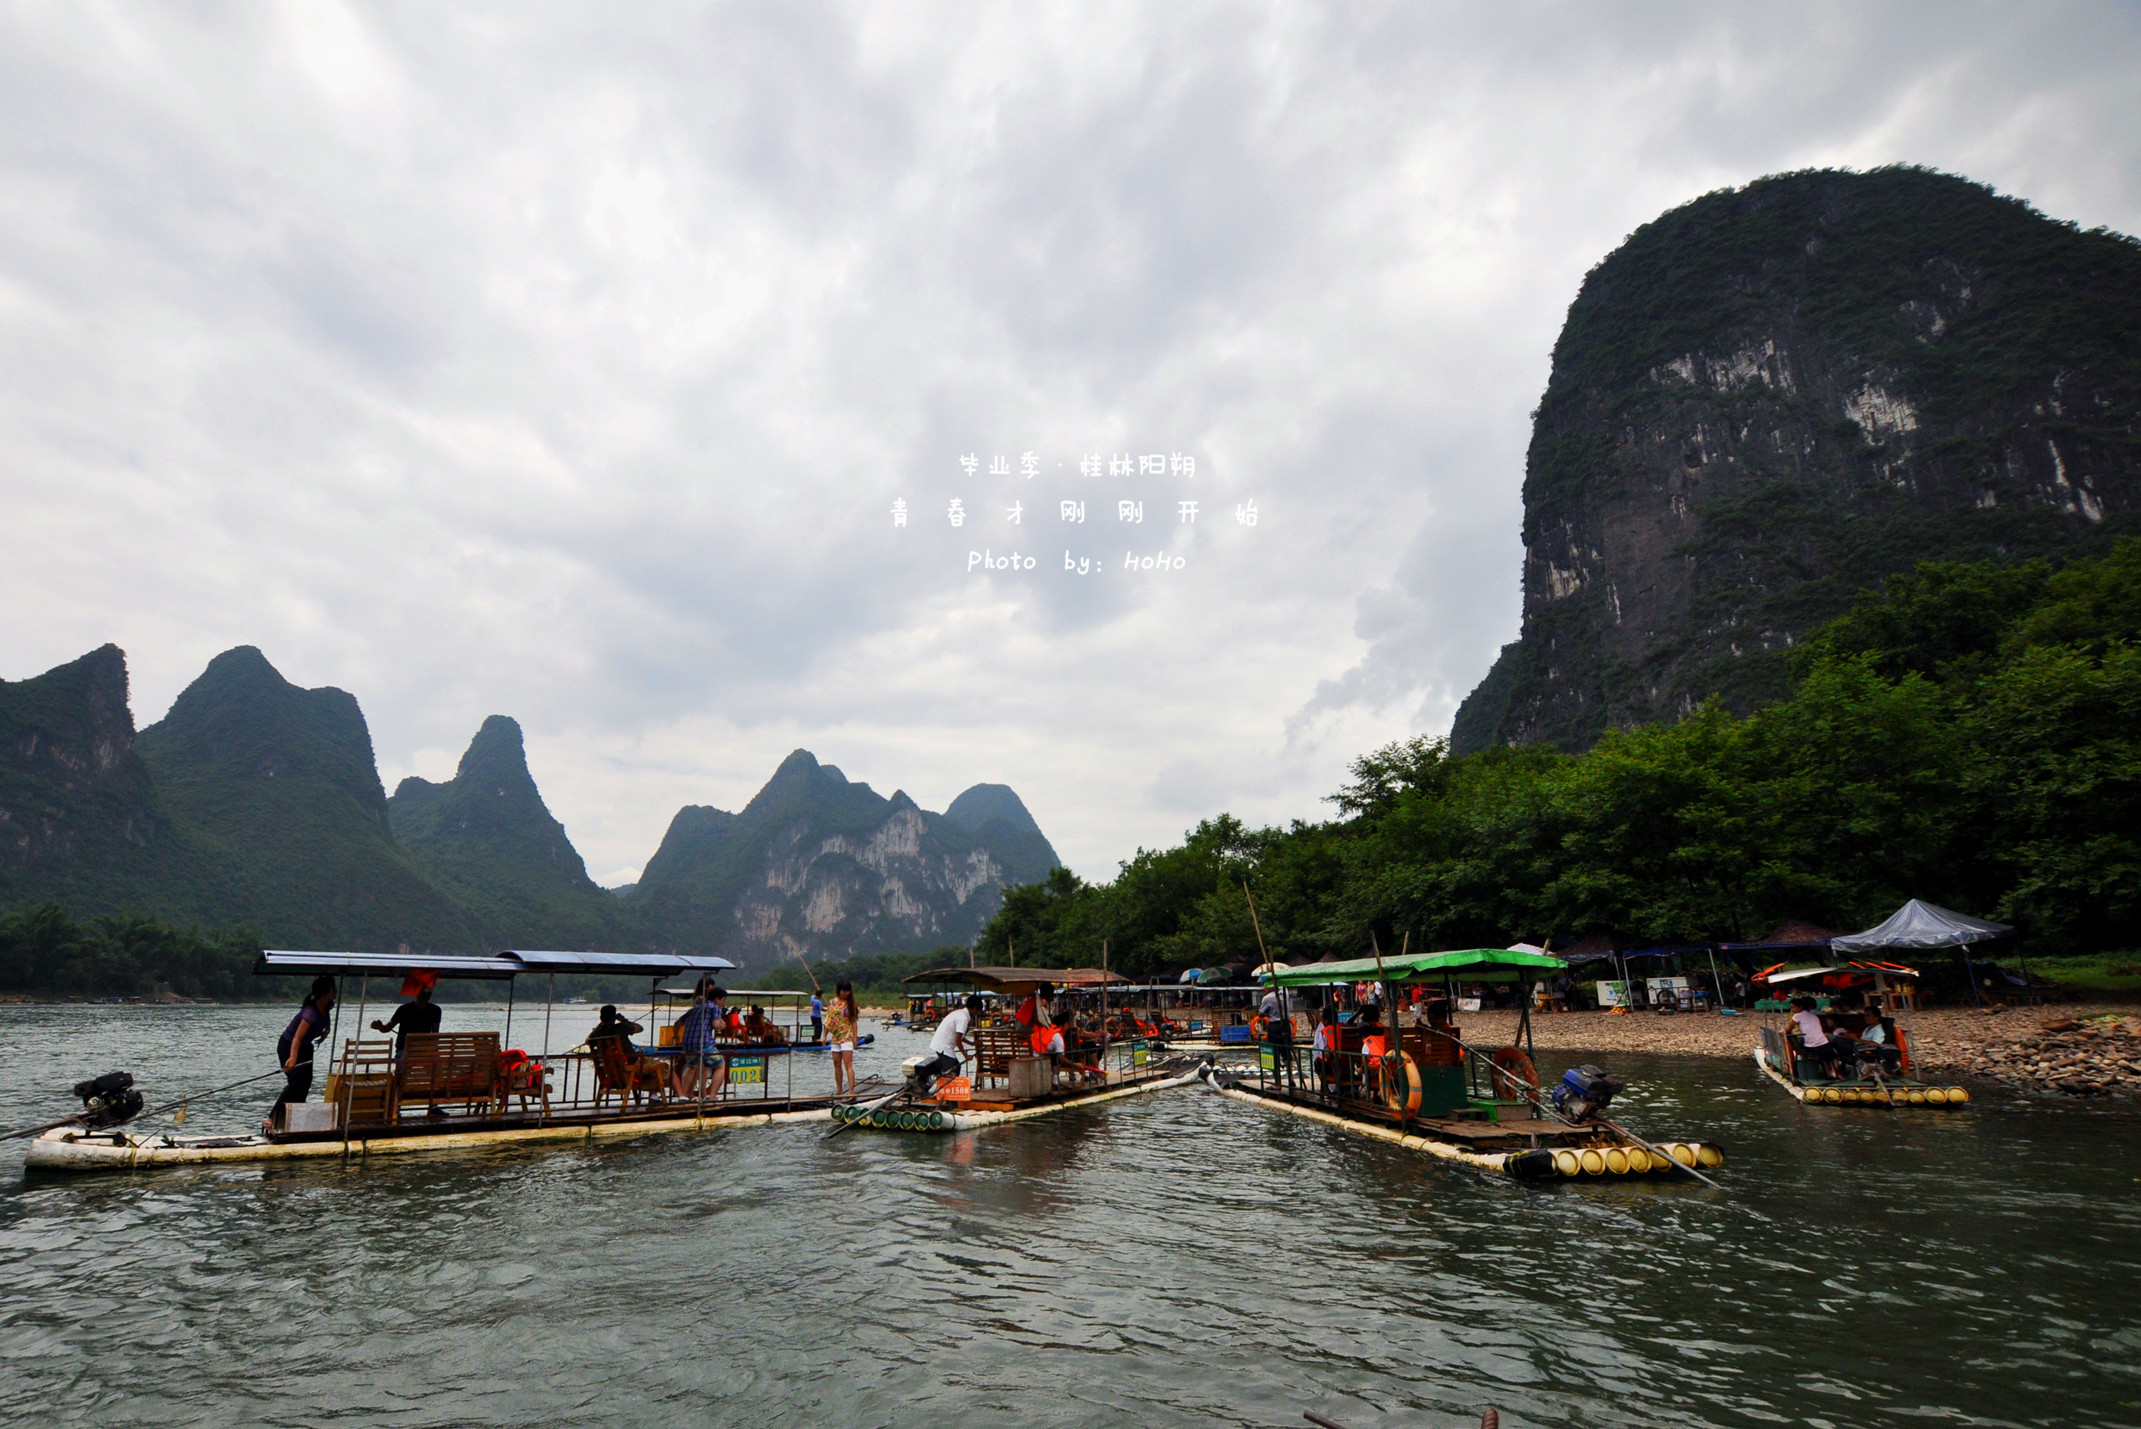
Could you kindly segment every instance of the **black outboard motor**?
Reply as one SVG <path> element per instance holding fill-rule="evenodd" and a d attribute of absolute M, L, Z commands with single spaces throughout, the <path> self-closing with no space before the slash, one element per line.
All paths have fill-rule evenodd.
<path fill-rule="evenodd" d="M 120 1125 L 130 1120 L 142 1111 L 144 1103 L 141 1093 L 134 1089 L 134 1080 L 130 1073 L 117 1071 L 75 1084 L 72 1092 L 84 1102 L 83 1124 L 92 1129 L 103 1129 Z"/>
<path fill-rule="evenodd" d="M 1602 1114 L 1615 1095 L 1623 1089 L 1623 1084 L 1593 1064 L 1567 1069 L 1552 1091 L 1552 1101 L 1557 1112 L 1572 1123 L 1582 1123 Z"/>

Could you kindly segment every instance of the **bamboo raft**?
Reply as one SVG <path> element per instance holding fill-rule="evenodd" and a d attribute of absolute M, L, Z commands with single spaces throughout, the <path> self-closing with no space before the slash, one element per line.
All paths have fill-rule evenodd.
<path fill-rule="evenodd" d="M 1481 1170 L 1532 1180 L 1678 1173 L 1670 1162 L 1602 1126 L 1577 1127 L 1544 1121 L 1487 1123 L 1442 1119 L 1412 1119 L 1403 1125 L 1347 1114 L 1263 1088 L 1235 1083 L 1231 1077 L 1216 1075 L 1208 1079 L 1215 1090 L 1235 1099 Z M 1684 1168 L 1714 1169 L 1724 1164 L 1723 1149 L 1709 1142 L 1656 1142 L 1656 1148 Z"/>
<path fill-rule="evenodd" d="M 1164 1070 L 1117 1083 L 1014 1104 L 989 1104 L 964 1110 L 957 1104 L 920 1104 L 872 1108 L 858 1103 L 833 1108 L 831 1120 L 870 1129 L 909 1132 L 948 1132 L 972 1130 L 1035 1118 L 1186 1085 L 1198 1080 L 1202 1066 L 1174 1074 Z"/>
<path fill-rule="evenodd" d="M 1758 1069 L 1767 1077 L 1806 1105 L 1873 1106 L 1889 1109 L 1912 1107 L 1953 1108 L 1969 1104 L 1971 1094 L 1962 1086 L 1938 1087 L 1912 1081 L 1891 1081 L 1884 1085 L 1867 1081 L 1802 1085 L 1776 1069 L 1764 1048 L 1757 1046 L 1753 1053 Z"/>
<path fill-rule="evenodd" d="M 31 1142 L 24 1162 L 27 1170 L 59 1172 L 129 1171 L 170 1166 L 336 1158 L 361 1160 L 380 1156 L 574 1142 L 794 1122 L 829 1122 L 834 1104 L 828 1103 L 773 1111 L 728 1104 L 698 1115 L 689 1108 L 669 1114 L 553 1122 L 545 1125 L 472 1126 L 465 1129 L 409 1128 L 345 1136 L 338 1132 L 291 1136 L 178 1136 L 168 1133 L 52 1129 Z"/>

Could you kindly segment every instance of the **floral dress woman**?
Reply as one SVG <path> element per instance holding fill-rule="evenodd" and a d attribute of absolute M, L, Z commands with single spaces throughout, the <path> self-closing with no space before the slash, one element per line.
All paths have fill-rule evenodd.
<path fill-rule="evenodd" d="M 826 1007 L 825 1036 L 830 1045 L 837 1095 L 852 1091 L 855 1082 L 854 1063 L 860 1015 L 850 984 L 843 982 L 837 988 L 835 997 Z"/>

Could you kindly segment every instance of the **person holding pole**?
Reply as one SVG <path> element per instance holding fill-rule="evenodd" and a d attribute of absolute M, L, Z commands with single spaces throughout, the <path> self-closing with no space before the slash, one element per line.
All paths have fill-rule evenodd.
<path fill-rule="evenodd" d="M 285 1029 L 277 1045 L 278 1062 L 286 1077 L 286 1086 L 273 1105 L 263 1129 L 270 1132 L 279 1129 L 283 1120 L 283 1108 L 289 1103 L 302 1103 L 309 1097 L 313 1076 L 314 1045 L 330 1036 L 329 1016 L 336 1001 L 337 985 L 334 977 L 323 975 L 315 979 L 298 1012 Z"/>

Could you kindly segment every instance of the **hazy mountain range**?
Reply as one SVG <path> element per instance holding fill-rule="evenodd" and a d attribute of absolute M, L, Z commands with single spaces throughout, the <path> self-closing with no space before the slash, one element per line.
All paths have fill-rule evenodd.
<path fill-rule="evenodd" d="M 0 684 L 0 910 L 57 899 L 79 914 L 139 910 L 172 920 L 254 927 L 270 945 L 447 951 L 505 947 L 656 947 L 715 952 L 761 968 L 799 953 L 814 960 L 967 942 L 995 911 L 1006 886 L 1041 879 L 1059 860 L 1016 793 L 1004 785 L 976 784 L 941 814 L 922 810 L 901 791 L 885 797 L 797 750 L 741 812 L 684 806 L 636 885 L 613 893 L 597 886 L 530 775 L 519 724 L 503 715 L 486 719 L 448 782 L 406 778 L 389 797 L 381 784 L 363 711 L 347 692 L 290 685 L 257 649 L 242 646 L 216 657 L 159 721 L 135 733 L 123 652 L 109 645 L 35 678 Z"/>

